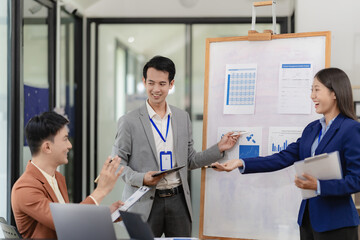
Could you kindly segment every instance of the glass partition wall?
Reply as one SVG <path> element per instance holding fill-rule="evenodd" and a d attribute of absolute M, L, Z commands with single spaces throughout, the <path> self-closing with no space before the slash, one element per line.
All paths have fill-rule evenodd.
<path fill-rule="evenodd" d="M 98 150 L 97 159 L 97 167 L 99 172 L 107 156 L 111 154 L 112 145 L 115 138 L 117 120 L 123 115 L 128 112 L 135 109 L 145 102 L 147 98 L 142 80 L 142 69 L 145 63 L 151 58 L 156 55 L 161 55 L 166 56 L 172 59 L 176 65 L 175 87 L 168 96 L 169 103 L 183 109 L 185 108 L 185 48 L 185 26 L 177 24 L 160 25 L 156 24 L 141 25 L 133 24 L 125 25 L 99 25 L 98 64 L 98 105 L 97 116 L 98 120 L 97 143 Z M 122 188 L 120 185 L 114 189 L 108 198 L 109 202 L 121 196 Z"/>
<path fill-rule="evenodd" d="M 69 165 L 59 168 L 66 178 L 71 201 L 79 202 L 82 197 L 82 154 L 81 137 L 75 137 L 82 134 L 81 126 L 82 112 L 74 109 L 81 109 L 82 99 L 82 18 L 66 13 L 64 8 L 60 9 L 60 22 L 59 37 L 61 45 L 59 47 L 59 69 L 56 69 L 56 19 L 57 1 L 49 0 L 22 0 L 16 1 L 0 0 L 0 81 L 1 85 L 0 94 L 0 142 L 2 141 L 0 154 L 5 161 L 0 161 L 0 196 L 8 196 L 0 198 L 0 216 L 8 219 L 8 223 L 15 224 L 14 220 L 11 214 L 10 195 L 11 187 L 24 171 L 28 162 L 31 158 L 30 151 L 25 139 L 24 128 L 29 119 L 37 114 L 54 109 L 55 105 L 70 119 L 70 139 L 74 146 L 69 155 Z M 59 80 L 55 82 L 55 72 L 59 72 Z"/>
<path fill-rule="evenodd" d="M 56 4 L 51 1 L 45 1 L 25 0 L 23 3 L 23 34 L 22 63 L 23 97 L 24 101 L 23 110 L 23 122 L 19 123 L 24 127 L 30 118 L 45 111 L 54 110 L 56 105 L 56 111 L 65 115 L 69 118 L 70 122 L 69 127 L 69 138 L 73 146 L 68 155 L 69 162 L 66 166 L 61 166 L 59 170 L 67 179 L 68 190 L 70 201 L 80 201 L 81 197 L 81 174 L 77 173 L 81 171 L 81 160 L 75 162 L 74 157 L 77 153 L 81 155 L 81 145 L 78 149 L 77 139 L 76 119 L 77 115 L 75 109 L 76 106 L 77 82 L 82 81 L 81 78 L 75 81 L 75 77 L 77 73 L 82 71 L 81 66 L 81 61 L 75 64 L 75 30 L 79 31 L 76 17 L 67 13 L 64 9 L 60 10 L 60 49 L 59 64 L 60 68 L 56 70 L 55 38 L 56 20 Z M 21 135 L 23 148 L 20 167 L 20 176 L 31 158 L 30 151 L 23 133 Z M 59 71 L 59 78 L 55 83 L 55 72 Z M 74 199 L 74 188 L 78 189 L 78 194 Z M 77 41 L 83 41 L 80 37 Z"/>
<path fill-rule="evenodd" d="M 23 23 L 23 83 L 24 109 L 23 128 L 32 116 L 47 111 L 51 108 L 50 97 L 51 95 L 49 73 L 49 27 L 48 23 L 49 13 L 49 9 L 45 6 L 33 0 L 24 1 L 23 16 L 24 20 Z M 31 154 L 24 135 L 23 137 L 23 158 L 22 167 L 20 171 L 22 173 L 25 169 L 28 162 L 31 158 Z"/>
<path fill-rule="evenodd" d="M 26 123 L 33 115 L 49 109 L 53 105 L 52 94 L 52 83 L 54 80 L 54 51 L 54 41 L 55 39 L 53 30 L 55 21 L 54 14 L 55 2 L 48 0 L 37 1 L 31 0 L 21 0 L 17 1 L 7 1 L 11 18 L 9 26 L 9 30 L 6 34 L 1 34 L 1 38 L 5 35 L 11 42 L 7 63 L 12 65 L 8 69 L 9 80 L 7 90 L 11 100 L 7 103 L 8 109 L 8 149 L 7 158 L 9 162 L 8 169 L 9 186 L 12 186 L 25 169 L 26 166 L 31 157 L 30 151 L 25 140 L 24 131 L 24 127 Z M 10 197 L 7 200 L 9 223 L 15 224 L 14 220 L 10 212 Z M 6 56 L 1 53 L 1 57 Z M 5 46 L 1 43 L 1 47 Z"/>
<path fill-rule="evenodd" d="M 167 99 L 169 103 L 180 108 L 184 109 L 186 105 L 185 80 L 185 25 L 181 24 L 132 24 L 112 25 L 100 24 L 98 30 L 98 59 L 97 92 L 98 96 L 97 101 L 97 172 L 99 172 L 105 160 L 111 153 L 112 147 L 115 137 L 117 121 L 121 116 L 145 103 L 147 98 L 142 80 L 142 70 L 145 63 L 151 58 L 156 55 L 162 55 L 168 57 L 173 60 L 176 66 L 175 85 Z M 121 197 L 124 182 L 120 179 L 112 192 L 104 199 L 103 204 L 108 205 Z M 117 237 L 126 237 L 126 231 L 121 231 L 116 227 L 117 233 Z"/>
<path fill-rule="evenodd" d="M 60 77 L 56 84 L 56 105 L 59 109 L 62 112 L 66 115 L 70 122 L 68 126 L 69 128 L 69 139 L 72 145 L 72 149 L 68 152 L 68 164 L 60 166 L 61 173 L 66 177 L 69 197 L 70 202 L 78 202 L 81 198 L 81 194 L 75 192 L 80 192 L 81 184 L 80 176 L 81 168 L 78 172 L 78 166 L 82 159 L 76 159 L 77 154 L 83 149 L 79 146 L 78 141 L 81 136 L 76 135 L 78 128 L 82 128 L 79 124 L 75 110 L 78 105 L 77 99 L 76 97 L 78 93 L 78 87 L 77 82 L 82 80 L 75 81 L 75 71 L 81 71 L 80 63 L 75 64 L 75 40 L 76 20 L 74 16 L 69 14 L 63 9 L 60 12 L 61 21 L 60 28 Z"/>

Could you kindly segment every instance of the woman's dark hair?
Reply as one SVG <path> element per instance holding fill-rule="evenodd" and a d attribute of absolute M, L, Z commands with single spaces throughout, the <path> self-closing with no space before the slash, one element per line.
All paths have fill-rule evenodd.
<path fill-rule="evenodd" d="M 343 70 L 336 68 L 327 68 L 319 71 L 315 76 L 317 79 L 331 91 L 335 93 L 338 108 L 342 114 L 352 119 L 356 120 L 357 118 L 354 109 L 352 90 L 350 81 L 347 75 Z"/>
<path fill-rule="evenodd" d="M 50 140 L 52 141 L 59 130 L 69 123 L 69 120 L 62 116 L 54 112 L 45 112 L 35 116 L 30 119 L 27 124 L 25 128 L 25 133 L 26 137 L 32 156 L 34 156 L 39 153 L 40 147 L 44 140 Z"/>
<path fill-rule="evenodd" d="M 176 70 L 175 69 L 175 65 L 171 59 L 161 56 L 156 56 L 154 57 L 146 63 L 143 69 L 143 76 L 146 81 L 147 77 L 147 70 L 150 68 L 154 68 L 157 70 L 167 72 L 170 74 L 168 76 L 169 84 L 174 78 Z"/>

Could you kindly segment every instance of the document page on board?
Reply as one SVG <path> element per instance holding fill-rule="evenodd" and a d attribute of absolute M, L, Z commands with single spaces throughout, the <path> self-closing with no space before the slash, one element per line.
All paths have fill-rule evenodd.
<path fill-rule="evenodd" d="M 311 101 L 310 97 L 311 91 L 311 87 L 313 80 L 313 63 L 306 63 L 281 63 L 280 66 L 279 76 L 278 113 L 281 114 L 311 114 Z"/>
<path fill-rule="evenodd" d="M 257 69 L 257 64 L 227 64 L 226 67 L 225 85 L 224 102 L 224 114 L 254 114 L 255 106 L 256 89 Z"/>
<path fill-rule="evenodd" d="M 294 142 L 296 142 L 299 137 L 301 137 L 302 132 L 304 128 L 302 127 L 270 127 L 269 130 L 268 154 L 269 155 L 279 152 L 287 148 L 287 146 Z"/>
<path fill-rule="evenodd" d="M 261 151 L 262 139 L 262 127 L 242 127 L 218 127 L 218 136 L 217 140 L 220 141 L 224 134 L 231 132 L 243 132 L 235 145 L 232 149 L 226 151 L 224 157 L 222 161 L 233 159 L 243 158 L 256 157 L 260 156 Z"/>

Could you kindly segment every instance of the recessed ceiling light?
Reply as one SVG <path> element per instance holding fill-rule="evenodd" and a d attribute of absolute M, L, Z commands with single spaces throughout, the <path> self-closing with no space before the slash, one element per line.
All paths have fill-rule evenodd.
<path fill-rule="evenodd" d="M 195 6 L 198 2 L 198 0 L 179 0 L 182 6 L 186 7 L 187 8 L 191 8 Z"/>
<path fill-rule="evenodd" d="M 135 38 L 131 36 L 128 38 L 128 42 L 130 43 L 133 43 L 135 40 Z"/>

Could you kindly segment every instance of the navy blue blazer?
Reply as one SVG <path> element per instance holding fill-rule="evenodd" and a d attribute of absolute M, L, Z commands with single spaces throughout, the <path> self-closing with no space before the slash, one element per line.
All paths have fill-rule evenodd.
<path fill-rule="evenodd" d="M 322 232 L 350 226 L 355 226 L 359 224 L 359 217 L 351 196 L 352 193 L 360 192 L 360 123 L 341 114 L 339 114 L 330 127 L 319 144 L 315 152 L 315 155 L 337 151 L 339 152 L 342 168 L 343 178 L 338 180 L 320 180 L 321 195 L 307 200 L 303 200 L 299 209 L 298 224 L 301 226 L 302 221 L 306 204 L 308 203 L 310 221 L 314 230 L 318 232 Z M 275 171 L 290 166 L 295 162 L 311 156 L 311 147 L 321 128 L 320 120 L 316 120 L 308 125 L 304 130 L 301 137 L 296 142 L 289 145 L 285 150 L 267 157 L 260 157 L 243 159 L 245 163 L 245 169 L 244 173 L 254 173 Z"/>

